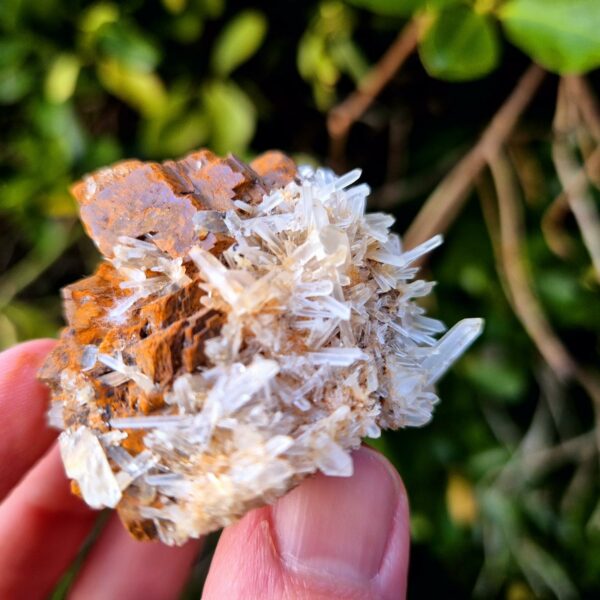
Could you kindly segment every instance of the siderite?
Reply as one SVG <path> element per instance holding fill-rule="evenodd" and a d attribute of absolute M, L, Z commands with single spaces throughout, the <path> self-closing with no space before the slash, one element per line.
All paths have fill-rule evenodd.
<path fill-rule="evenodd" d="M 63 289 L 67 326 L 39 375 L 53 391 L 49 422 L 62 430 L 59 440 L 64 466 L 74 488 L 92 508 L 115 507 L 133 536 L 178 544 L 233 522 L 249 510 L 273 501 L 317 469 L 333 477 L 352 474 L 351 451 L 366 437 L 377 437 L 382 429 L 424 425 L 430 418 L 437 399 L 433 385 L 481 332 L 481 319 L 464 319 L 438 339 L 445 328 L 415 302 L 430 292 L 434 284 L 416 279 L 416 261 L 443 241 L 439 235 L 415 248 L 404 251 L 399 236 L 389 232 L 394 218 L 382 213 L 365 214 L 369 186 L 357 183 L 360 170 L 338 177 L 328 170 L 300 167 L 280 152 L 268 152 L 247 165 L 235 157 L 219 158 L 205 149 L 177 161 L 160 164 L 126 161 L 88 176 L 73 186 L 84 226 L 104 257 L 95 274 Z"/>

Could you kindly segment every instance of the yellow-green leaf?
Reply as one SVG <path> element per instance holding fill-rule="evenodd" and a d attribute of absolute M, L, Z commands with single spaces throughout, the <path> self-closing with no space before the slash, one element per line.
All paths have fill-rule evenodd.
<path fill-rule="evenodd" d="M 151 117 L 161 113 L 167 102 L 167 95 L 161 79 L 154 73 L 133 70 L 129 67 L 114 60 L 105 60 L 98 65 L 98 76 L 103 86 L 110 92 L 137 110 L 145 116 Z"/>
<path fill-rule="evenodd" d="M 223 29 L 214 46 L 211 59 L 211 64 L 214 72 L 222 76 L 226 76 L 254 55 L 264 40 L 267 29 L 267 21 L 263 13 L 255 10 L 247 10 L 240 13 Z"/>
<path fill-rule="evenodd" d="M 203 112 L 197 110 L 187 113 L 173 122 L 168 124 L 163 130 L 161 138 L 161 149 L 164 154 L 170 156 L 178 156 L 200 146 L 206 142 L 209 132 L 209 125 L 207 117 Z"/>
<path fill-rule="evenodd" d="M 47 74 L 44 88 L 46 97 L 50 102 L 61 103 L 69 99 L 72 95 L 75 89 L 81 65 L 79 60 L 75 55 L 68 53 L 63 53 L 58 55 L 52 64 Z"/>
<path fill-rule="evenodd" d="M 163 6 L 170 12 L 174 14 L 179 14 L 185 10 L 187 4 L 187 0 L 162 0 Z"/>
<path fill-rule="evenodd" d="M 86 9 L 82 14 L 79 21 L 79 27 L 83 32 L 90 33 L 96 33 L 103 25 L 117 21 L 119 17 L 119 8 L 117 4 L 110 2 L 99 2 Z"/>
<path fill-rule="evenodd" d="M 243 153 L 246 149 L 254 134 L 255 129 L 256 113 L 254 105 L 245 93 L 237 86 L 231 82 L 216 81 L 207 85 L 203 91 L 203 98 L 206 110 L 210 120 L 211 128 L 211 145 L 216 152 L 224 154 L 230 152 Z"/>

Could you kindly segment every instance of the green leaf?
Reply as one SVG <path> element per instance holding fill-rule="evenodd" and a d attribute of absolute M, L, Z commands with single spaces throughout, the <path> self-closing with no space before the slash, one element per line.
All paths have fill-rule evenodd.
<path fill-rule="evenodd" d="M 297 61 L 299 71 L 303 78 L 309 80 L 314 79 L 326 85 L 333 86 L 338 80 L 340 75 L 339 70 L 327 51 L 326 41 L 324 37 L 311 32 L 309 32 L 304 35 L 299 44 Z"/>
<path fill-rule="evenodd" d="M 91 6 L 81 13 L 78 24 L 81 31 L 89 34 L 93 34 L 97 32 L 106 24 L 116 22 L 119 17 L 119 8 L 117 4 L 110 2 L 100 2 Z"/>
<path fill-rule="evenodd" d="M 57 56 L 47 74 L 45 82 L 45 93 L 46 97 L 50 102 L 59 103 L 65 102 L 73 95 L 76 85 L 81 65 L 79 60 L 75 55 L 68 53 L 62 53 Z"/>
<path fill-rule="evenodd" d="M 0 104 L 11 104 L 20 100 L 31 91 L 35 84 L 35 77 L 31 70 L 24 68 L 20 68 L 14 64 L 0 69 Z"/>
<path fill-rule="evenodd" d="M 225 9 L 225 0 L 201 0 L 200 5 L 202 13 L 209 18 L 216 19 L 220 17 Z"/>
<path fill-rule="evenodd" d="M 22 0 L 3 0 L 0 3 L 0 23 L 2 26 L 3 31 L 7 31 L 16 29 L 22 12 L 24 8 Z"/>
<path fill-rule="evenodd" d="M 204 22 L 200 15 L 184 13 L 172 19 L 168 29 L 171 36 L 181 44 L 190 44 L 196 41 L 202 34 L 204 26 Z"/>
<path fill-rule="evenodd" d="M 476 13 L 465 4 L 447 7 L 434 16 L 434 20 L 426 30 L 419 47 L 419 53 L 424 66 L 430 75 L 442 79 L 452 81 L 463 81 L 475 79 L 485 76 L 497 66 L 499 60 L 500 46 L 496 29 L 494 24 L 489 16 Z"/>
<path fill-rule="evenodd" d="M 376 14 L 388 16 L 410 16 L 418 9 L 423 7 L 427 4 L 427 0 L 348 0 L 349 3 L 372 12 Z"/>
<path fill-rule="evenodd" d="M 203 91 L 203 99 L 212 129 L 211 136 L 211 147 L 219 154 L 225 154 L 229 152 L 238 153 L 244 153 L 254 134 L 256 121 L 256 112 L 253 104 L 244 91 L 231 82 L 214 81 L 206 86 Z"/>
<path fill-rule="evenodd" d="M 513 43 L 542 65 L 550 70 L 563 74 L 570 73 L 584 73 L 600 66 L 600 6 L 597 0 L 511 0 L 502 7 L 499 14 L 508 37 Z"/>
<path fill-rule="evenodd" d="M 163 83 L 155 73 L 149 73 L 142 71 L 137 71 L 115 60 L 102 61 L 98 66 L 98 76 L 104 88 L 137 110 L 145 116 L 150 117 L 161 113 L 166 104 L 167 96 Z"/>
<path fill-rule="evenodd" d="M 365 58 L 358 45 L 349 37 L 343 37 L 333 41 L 330 50 L 330 54 L 335 64 L 342 70 L 350 75 L 355 83 L 359 83 L 368 71 L 369 66 Z"/>
<path fill-rule="evenodd" d="M 58 104 L 41 101 L 35 103 L 31 108 L 32 122 L 36 124 L 39 132 L 48 140 L 52 142 L 60 150 L 64 160 L 69 162 L 63 168 L 81 157 L 85 149 L 85 133 L 78 115 L 73 105 L 69 102 Z M 55 179 L 58 173 L 54 171 L 52 179 Z M 49 160 L 50 156 L 44 159 Z"/>
<path fill-rule="evenodd" d="M 182 13 L 185 9 L 187 4 L 187 0 L 162 0 L 163 5 L 170 13 L 174 14 L 178 14 Z"/>
<path fill-rule="evenodd" d="M 105 24 L 101 29 L 98 35 L 97 42 L 98 48 L 103 56 L 112 58 L 129 67 L 138 71 L 150 72 L 157 66 L 161 59 L 161 53 L 157 46 L 142 32 L 137 29 L 132 23 L 120 21 L 118 22 Z"/>
<path fill-rule="evenodd" d="M 8 37 L 0 38 L 0 68 L 12 65 L 21 65 L 27 58 L 31 51 L 30 40 L 26 40 L 18 36 Z"/>
<path fill-rule="evenodd" d="M 95 137 L 93 143 L 88 145 L 86 149 L 86 155 L 83 157 L 82 168 L 83 172 L 91 171 L 114 162 L 124 157 L 118 140 L 110 135 L 106 134 Z"/>
<path fill-rule="evenodd" d="M 26 40 L 17 36 L 0 38 L 0 104 L 8 104 L 16 102 L 32 90 L 35 84 L 36 79 L 33 71 L 28 64 L 28 59 L 31 53 L 31 49 Z"/>
<path fill-rule="evenodd" d="M 162 153 L 167 156 L 180 156 L 205 143 L 209 132 L 209 125 L 207 117 L 203 112 L 196 110 L 187 113 L 178 119 L 175 120 L 162 129 L 162 134 L 160 140 L 160 145 Z"/>
<path fill-rule="evenodd" d="M 238 14 L 221 32 L 214 46 L 211 61 L 212 68 L 219 75 L 226 76 L 253 56 L 262 44 L 267 30 L 267 21 L 263 13 L 255 10 L 247 10 Z"/>

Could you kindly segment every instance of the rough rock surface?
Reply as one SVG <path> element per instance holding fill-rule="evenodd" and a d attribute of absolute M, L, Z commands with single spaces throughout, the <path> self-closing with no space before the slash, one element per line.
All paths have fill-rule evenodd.
<path fill-rule="evenodd" d="M 52 389 L 50 423 L 64 430 L 60 437 L 62 458 L 74 488 L 92 507 L 115 507 L 133 536 L 178 543 L 231 523 L 250 509 L 275 499 L 304 477 L 318 470 L 341 477 L 352 472 L 350 452 L 366 436 L 377 436 L 382 429 L 427 423 L 437 398 L 432 385 L 480 332 L 480 320 L 465 319 L 437 341 L 434 336 L 445 329 L 412 301 L 428 293 L 433 284 L 413 280 L 417 270 L 410 263 L 442 242 L 439 236 L 411 251 L 403 251 L 399 238 L 388 231 L 394 219 L 384 214 L 364 215 L 367 185 L 351 186 L 361 173 L 353 172 L 339 178 L 326 170 L 297 169 L 292 160 L 279 152 L 268 152 L 247 165 L 235 157 L 219 158 L 205 149 L 163 164 L 126 161 L 88 176 L 73 186 L 86 230 L 106 258 L 94 274 L 63 289 L 67 327 L 39 375 Z"/>

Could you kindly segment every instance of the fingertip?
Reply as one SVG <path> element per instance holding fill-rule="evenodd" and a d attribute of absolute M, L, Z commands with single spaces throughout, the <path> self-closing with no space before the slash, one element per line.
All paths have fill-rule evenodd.
<path fill-rule="evenodd" d="M 271 507 L 254 511 L 224 533 L 219 543 L 207 582 L 205 598 L 279 598 L 286 593 L 292 597 L 324 598 L 334 597 L 355 598 L 374 597 L 399 599 L 405 597 L 409 549 L 409 524 L 407 495 L 400 476 L 384 456 L 369 448 L 362 448 L 354 453 L 354 475 L 347 478 L 318 475 L 305 481 Z M 237 577 L 231 578 L 232 565 Z"/>
<path fill-rule="evenodd" d="M 47 401 L 47 387 L 37 380 L 37 373 L 46 357 L 56 343 L 53 339 L 36 339 L 19 344 L 0 353 L 0 403 L 6 403 L 9 399 L 16 400 L 24 404 L 28 402 L 31 404 L 40 400 Z"/>
<path fill-rule="evenodd" d="M 130 536 L 117 516 L 113 515 L 86 559 L 69 595 L 70 600 L 99 600 L 107 598 L 154 598 L 167 600 L 179 598 L 202 544 L 202 540 L 190 540 L 185 545 L 177 547 L 169 547 L 157 541 L 137 541 Z M 102 586 L 98 586 L 99 581 L 104 582 Z"/>
<path fill-rule="evenodd" d="M 41 363 L 48 353 L 57 343 L 55 339 L 49 338 L 36 338 L 38 339 L 29 340 L 18 344 L 0 352 L 0 360 L 3 361 L 9 357 L 19 357 L 19 360 L 27 362 L 29 358 L 34 362 Z"/>
<path fill-rule="evenodd" d="M 282 560 L 289 570 L 338 587 L 354 583 L 357 588 L 375 591 L 382 597 L 400 598 L 404 594 L 406 586 L 406 566 L 408 562 L 408 501 L 403 483 L 398 473 L 385 456 L 368 447 L 362 447 L 353 454 L 354 474 L 349 478 L 317 476 L 308 480 L 280 500 L 272 509 L 275 535 Z"/>
<path fill-rule="evenodd" d="M 384 455 L 374 448 L 364 445 L 357 453 L 360 457 L 385 470 L 394 483 L 397 493 L 394 513 L 389 525 L 389 534 L 387 540 L 387 545 L 377 574 L 373 582 L 374 588 L 377 589 L 383 599 L 390 599 L 404 598 L 406 594 L 410 553 L 410 507 L 409 498 L 403 481 L 397 470 Z"/>
<path fill-rule="evenodd" d="M 48 389 L 35 378 L 38 371 L 48 353 L 56 342 L 50 339 L 40 339 L 23 343 L 0 353 L 0 409 L 2 416 L 0 423 L 0 499 L 17 483 L 22 476 L 48 448 L 56 435 L 47 425 L 46 414 L 48 403 Z"/>
<path fill-rule="evenodd" d="M 65 476 L 57 446 L 48 452 L 9 495 L 0 506 L 0 584 L 0 598 L 45 598 L 61 575 L 71 562 L 93 525 L 97 514 L 89 509 L 81 500 L 70 493 L 69 483 Z"/>

